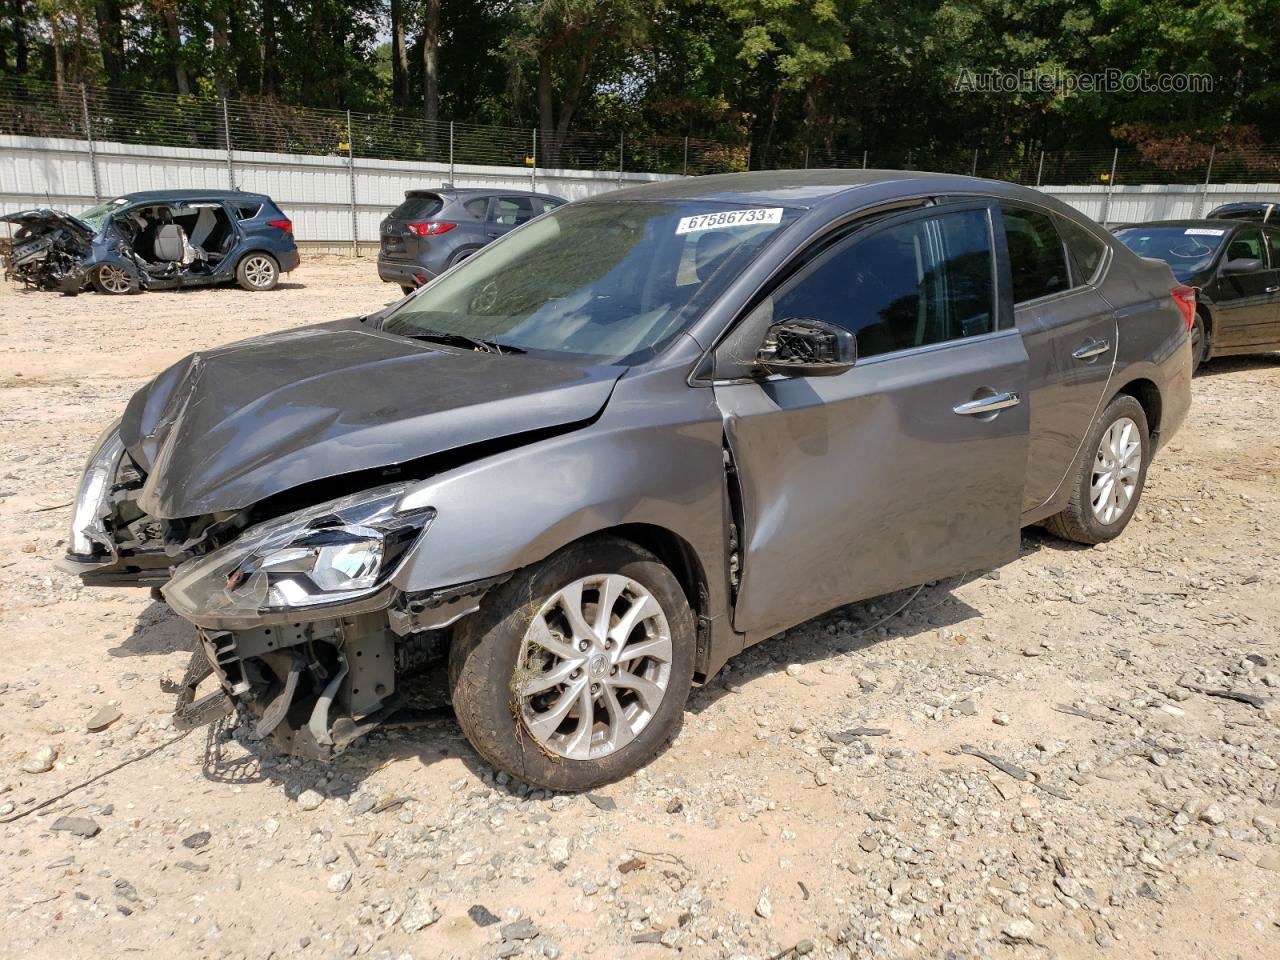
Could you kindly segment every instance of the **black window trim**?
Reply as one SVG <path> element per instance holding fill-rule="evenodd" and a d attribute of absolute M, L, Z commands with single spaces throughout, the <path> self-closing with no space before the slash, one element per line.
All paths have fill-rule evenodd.
<path fill-rule="evenodd" d="M 734 383 L 763 382 L 788 377 L 781 373 L 765 377 L 696 379 L 696 375 L 724 344 L 730 332 L 736 329 L 768 297 L 817 268 L 852 243 L 879 232 L 915 220 L 980 209 L 986 212 L 989 250 L 991 257 L 994 328 L 984 333 L 938 341 L 856 358 L 854 369 L 863 365 L 1018 334 L 1001 267 L 1002 262 L 997 243 L 997 227 L 993 210 L 1000 199 L 987 195 L 975 195 L 940 203 L 933 197 L 924 195 L 895 201 L 843 215 L 813 237 L 769 277 L 737 313 L 711 348 L 704 352 L 690 374 L 690 383 L 729 385 Z M 794 268 L 817 245 L 823 245 L 821 251 Z"/>
<path fill-rule="evenodd" d="M 1017 199 L 1009 199 L 1001 198 L 998 202 L 998 206 L 1024 207 L 1046 216 L 1058 237 L 1067 271 L 1068 281 L 1067 288 L 1027 300 L 1014 302 L 1014 310 L 1021 310 L 1031 306 L 1037 306 L 1078 292 L 1091 286 L 1087 283 L 1075 285 L 1072 259 L 1065 238 L 1057 228 L 1055 212 L 1047 207 Z M 1004 235 L 1004 213 L 1002 208 L 1000 213 L 1002 230 Z M 1007 236 L 1005 235 L 1005 257 L 1009 258 Z"/>
<path fill-rule="evenodd" d="M 1029 306 L 1036 306 L 1058 298 L 1076 293 L 1086 288 L 1098 289 L 1103 283 L 1114 259 L 1114 250 L 1111 243 L 1102 237 L 1098 237 L 1104 244 L 1105 249 L 1103 258 L 1093 276 L 1086 281 L 1063 290 L 1034 299 L 1014 303 L 1014 310 L 1021 310 Z M 997 204 L 1007 204 L 1031 208 L 1049 215 L 1051 219 L 1058 218 L 1067 218 L 1067 215 L 1034 200 L 1021 197 L 996 196 L 991 198 Z M 939 198 L 940 203 L 977 196 L 991 196 L 986 194 L 951 193 Z M 1064 246 L 1069 276 L 1074 284 L 1074 273 L 1070 256 L 1065 244 L 1065 240 L 1059 234 Z M 999 232 L 1003 235 L 1003 213 Z M 1004 253 L 1007 260 L 1007 244 Z"/>

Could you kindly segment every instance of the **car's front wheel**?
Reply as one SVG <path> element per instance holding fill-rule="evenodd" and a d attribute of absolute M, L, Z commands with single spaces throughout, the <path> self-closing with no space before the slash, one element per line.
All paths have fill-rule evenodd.
<path fill-rule="evenodd" d="M 580 542 L 523 571 L 486 597 L 480 610 L 461 625 L 452 645 L 449 674 L 453 703 L 459 723 L 475 749 L 489 762 L 528 784 L 555 790 L 582 791 L 625 777 L 654 759 L 678 732 L 694 672 L 695 620 L 683 590 L 669 569 L 652 554 L 623 539 L 600 537 Z"/>
<path fill-rule="evenodd" d="M 246 255 L 237 265 L 236 280 L 243 289 L 256 292 L 274 290 L 279 280 L 279 267 L 277 261 L 270 255 L 259 251 Z"/>
<path fill-rule="evenodd" d="M 1096 544 L 1114 539 L 1123 531 L 1137 507 L 1144 485 L 1151 454 L 1151 440 L 1145 410 L 1133 396 L 1122 394 L 1113 399 L 1095 423 L 1086 440 L 1081 461 L 1071 481 L 1074 485 L 1066 509 L 1045 521 L 1045 527 L 1052 533 L 1064 539 L 1086 544 Z"/>
<path fill-rule="evenodd" d="M 91 281 L 94 288 L 98 293 L 108 295 L 122 295 L 136 293 L 139 289 L 138 279 L 123 268 L 111 263 L 103 263 L 94 270 L 91 276 Z"/>

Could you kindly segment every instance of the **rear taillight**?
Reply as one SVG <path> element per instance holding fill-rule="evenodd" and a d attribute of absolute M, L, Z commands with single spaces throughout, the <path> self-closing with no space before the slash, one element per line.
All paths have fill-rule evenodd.
<path fill-rule="evenodd" d="M 268 221 L 267 226 L 278 228 L 286 233 L 292 234 L 292 222 L 288 219 L 276 219 Z"/>
<path fill-rule="evenodd" d="M 1182 313 L 1187 330 L 1192 328 L 1196 311 L 1196 292 L 1194 287 L 1179 284 L 1172 288 L 1171 295 L 1175 304 Z"/>
<path fill-rule="evenodd" d="M 455 228 L 457 224 L 453 222 L 435 221 L 430 222 L 412 223 L 406 225 L 407 229 L 416 236 L 433 236 L 445 233 Z"/>

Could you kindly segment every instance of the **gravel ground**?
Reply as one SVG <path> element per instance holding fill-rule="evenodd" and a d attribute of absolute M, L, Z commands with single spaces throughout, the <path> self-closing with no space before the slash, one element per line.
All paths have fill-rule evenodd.
<path fill-rule="evenodd" d="M 1016 563 L 833 611 L 750 650 L 691 700 L 683 734 L 647 771 L 593 795 L 553 796 L 516 786 L 477 759 L 451 720 L 376 733 L 329 766 L 278 758 L 211 726 L 176 741 L 160 680 L 181 676 L 193 631 L 142 592 L 87 589 L 55 568 L 86 447 L 144 380 L 194 348 L 377 307 L 394 295 L 368 261 L 312 258 L 275 294 L 201 290 L 117 298 L 0 292 L 0 617 L 6 645 L 0 668 L 0 820 L 121 763 L 158 750 L 25 818 L 0 825 L 0 956 L 23 957 L 588 957 L 1255 957 L 1280 957 L 1280 537 L 1280 452 L 1274 412 L 1280 399 L 1280 357 L 1220 360 L 1195 381 L 1192 416 L 1149 473 L 1147 492 L 1127 534 L 1113 545 L 1081 550 L 1029 529 Z"/>

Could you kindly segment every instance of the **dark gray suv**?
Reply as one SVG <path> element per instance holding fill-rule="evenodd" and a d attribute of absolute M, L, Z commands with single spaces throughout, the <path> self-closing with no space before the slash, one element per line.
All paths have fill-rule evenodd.
<path fill-rule="evenodd" d="M 399 284 L 406 295 L 515 227 L 566 203 L 563 199 L 545 194 L 518 190 L 498 191 L 489 189 L 408 190 L 403 201 L 380 224 L 379 276 L 384 281 Z"/>
<path fill-rule="evenodd" d="M 327 759 L 409 703 L 407 675 L 445 661 L 456 720 L 483 758 L 529 784 L 581 791 L 625 775 L 653 759 L 678 730 L 692 683 L 707 683 L 733 654 L 825 611 L 862 598 L 1016 559 L 1023 525 L 1041 523 L 1065 539 L 1093 545 L 1119 536 L 1137 508 L 1150 460 L 1181 424 L 1190 406 L 1192 290 L 1062 203 L 1027 188 L 972 178 L 907 172 L 806 170 L 693 178 L 617 191 L 543 215 L 395 305 L 374 314 L 275 334 L 183 359 L 139 391 L 92 451 L 76 503 L 67 559 L 88 584 L 156 584 L 170 607 L 197 627 L 201 650 L 189 671 L 181 721 L 204 717 L 195 686 L 211 670 L 257 738 L 271 736 L 291 752 Z"/>

